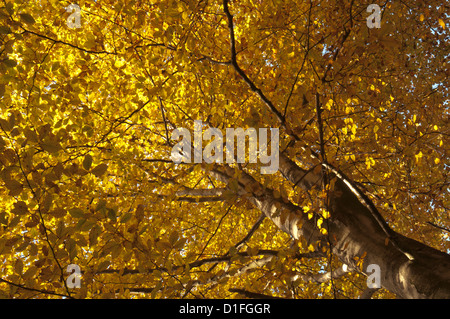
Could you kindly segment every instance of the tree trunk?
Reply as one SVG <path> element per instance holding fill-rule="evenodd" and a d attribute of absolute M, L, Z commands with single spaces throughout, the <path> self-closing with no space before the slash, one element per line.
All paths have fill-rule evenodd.
<path fill-rule="evenodd" d="M 379 266 L 381 271 L 381 285 L 401 298 L 450 298 L 450 255 L 439 251 L 395 232 L 389 227 L 390 239 L 385 231 L 355 190 L 342 178 L 337 178 L 333 188 L 329 193 L 329 207 L 331 214 L 328 231 L 332 240 L 332 251 L 342 262 L 350 266 L 355 264 L 355 258 L 365 255 L 362 266 L 362 272 L 366 274 L 368 264 L 375 264 Z M 280 171 L 294 184 L 301 180 L 298 184 L 306 190 L 317 184 L 322 180 L 321 176 L 304 170 L 282 154 L 280 161 Z M 388 227 L 383 219 L 384 226 Z"/>
<path fill-rule="evenodd" d="M 384 221 L 379 213 L 367 204 L 374 205 L 355 188 L 347 178 L 330 172 L 330 176 L 335 180 L 332 188 L 328 194 L 328 208 L 331 214 L 326 223 L 328 235 L 324 236 L 320 234 L 314 219 L 308 219 L 302 209 L 294 204 L 280 198 L 274 198 L 272 190 L 265 188 L 243 171 L 238 177 L 239 193 L 250 193 L 249 200 L 270 219 L 276 226 L 296 239 L 301 237 L 308 239 L 308 243 L 319 242 L 321 246 L 331 243 L 331 251 L 342 262 L 366 275 L 371 275 L 367 270 L 368 265 L 375 264 L 379 266 L 381 286 L 394 293 L 401 298 L 450 298 L 450 255 L 444 253 L 393 231 Z M 290 182 L 307 190 L 314 186 L 322 186 L 322 174 L 304 170 L 284 155 L 280 155 L 280 171 Z M 226 167 L 214 169 L 211 173 L 215 178 L 227 183 L 230 179 L 235 178 L 233 169 Z"/>

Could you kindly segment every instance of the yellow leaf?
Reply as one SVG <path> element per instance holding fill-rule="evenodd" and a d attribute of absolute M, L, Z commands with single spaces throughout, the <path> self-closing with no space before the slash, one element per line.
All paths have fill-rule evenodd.
<path fill-rule="evenodd" d="M 436 163 L 434 164 L 439 164 L 440 163 L 440 159 L 439 158 L 435 158 L 434 162 Z"/>
<path fill-rule="evenodd" d="M 172 247 L 175 244 L 179 237 L 179 235 L 175 229 L 169 236 L 169 242 L 171 245 Z"/>
<path fill-rule="evenodd" d="M 7 26 L 0 26 L 0 34 L 8 34 L 12 33 L 11 29 Z"/>
<path fill-rule="evenodd" d="M 37 143 L 38 141 L 38 137 L 35 131 L 28 128 L 25 128 L 24 133 L 25 137 L 30 141 L 34 143 Z"/>
<path fill-rule="evenodd" d="M 94 225 L 92 229 L 90 230 L 89 235 L 89 241 L 90 245 L 96 245 L 98 237 L 100 236 L 101 232 L 102 231 L 100 226 L 98 225 Z"/>
<path fill-rule="evenodd" d="M 317 221 L 317 227 L 320 229 L 323 222 L 323 218 L 319 218 Z"/>
<path fill-rule="evenodd" d="M 60 146 L 59 142 L 52 140 L 47 140 L 39 144 L 41 145 L 42 149 L 50 153 L 55 153 L 62 149 L 61 144 Z"/>
<path fill-rule="evenodd" d="M 246 252 L 248 252 L 246 253 L 250 256 L 256 256 L 259 250 L 258 247 L 249 247 Z"/>
<path fill-rule="evenodd" d="M 128 212 L 121 216 L 120 222 L 122 223 L 126 223 L 129 219 L 130 220 L 133 215 L 132 214 Z"/>
<path fill-rule="evenodd" d="M 20 275 L 21 273 L 22 275 L 23 269 L 23 263 L 21 259 L 17 259 L 16 263 L 15 261 L 14 269 L 15 273 Z"/>
<path fill-rule="evenodd" d="M 19 14 L 21 21 L 25 22 L 27 24 L 34 24 L 35 22 L 34 18 L 29 14 L 25 13 L 21 14 Z"/>
<path fill-rule="evenodd" d="M 27 279 L 31 278 L 35 275 L 38 270 L 38 268 L 34 265 L 27 269 L 27 270 L 23 275 L 22 277 L 25 279 Z"/>
<path fill-rule="evenodd" d="M 416 163 L 418 163 L 423 156 L 423 153 L 420 151 L 419 153 L 415 155 Z"/>
<path fill-rule="evenodd" d="M 423 22 L 425 17 L 424 16 L 422 13 L 419 18 L 420 22 Z"/>
<path fill-rule="evenodd" d="M 87 154 L 84 159 L 82 164 L 84 169 L 87 170 L 89 170 L 92 164 L 93 160 L 92 156 L 88 154 Z"/>
<path fill-rule="evenodd" d="M 109 260 L 105 260 L 101 262 L 98 266 L 97 271 L 101 271 L 107 269 L 107 268 L 110 264 L 110 261 Z"/>
<path fill-rule="evenodd" d="M 441 27 L 444 29 L 447 27 L 445 27 L 445 23 L 442 19 L 438 19 L 438 21 Z"/>
<path fill-rule="evenodd" d="M 22 192 L 23 188 L 23 184 L 15 180 L 11 180 L 7 179 L 5 180 L 4 180 L 6 188 L 8 188 L 10 197 L 11 196 L 16 196 L 20 194 Z"/>
<path fill-rule="evenodd" d="M 372 157 L 370 157 L 366 158 L 366 161 L 365 162 L 368 170 L 371 166 L 374 166 L 376 162 L 375 161 Z"/>
<path fill-rule="evenodd" d="M 107 165 L 103 163 L 95 167 L 91 170 L 91 173 L 98 177 L 102 176 L 106 171 L 107 169 Z"/>
<path fill-rule="evenodd" d="M 80 218 L 84 217 L 84 213 L 82 209 L 78 208 L 72 208 L 74 209 L 70 209 L 69 212 L 70 215 L 75 218 Z"/>

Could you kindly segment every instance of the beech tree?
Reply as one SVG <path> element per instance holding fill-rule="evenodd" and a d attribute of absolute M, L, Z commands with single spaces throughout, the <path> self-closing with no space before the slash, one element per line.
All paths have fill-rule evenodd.
<path fill-rule="evenodd" d="M 8 0 L 0 2 L 0 296 L 11 298 L 450 298 L 450 239 L 448 159 L 449 62 L 448 5 L 443 1 L 378 1 L 379 12 L 367 10 L 372 1 L 160 0 L 38 1 Z M 217 127 L 224 135 L 226 128 L 279 128 L 279 169 L 272 174 L 263 174 L 259 162 L 174 163 L 170 155 L 178 140 L 172 138 L 172 131 L 183 127 L 193 133 L 194 121 L 202 121 L 204 130 Z"/>

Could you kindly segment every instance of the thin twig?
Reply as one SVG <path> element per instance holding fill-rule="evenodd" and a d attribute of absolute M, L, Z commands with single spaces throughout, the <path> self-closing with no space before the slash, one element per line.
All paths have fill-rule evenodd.
<path fill-rule="evenodd" d="M 233 66 L 236 71 L 243 79 L 248 85 L 253 92 L 255 92 L 266 105 L 277 117 L 280 122 L 284 125 L 285 123 L 285 118 L 277 109 L 273 104 L 255 84 L 251 80 L 247 75 L 241 68 L 237 62 L 236 46 L 235 41 L 234 29 L 233 22 L 233 17 L 230 12 L 228 6 L 228 0 L 223 0 L 223 8 L 228 20 L 228 25 L 230 36 L 231 65 Z"/>
<path fill-rule="evenodd" d="M 285 299 L 287 298 L 283 298 L 269 295 L 258 293 L 253 292 L 242 289 L 236 288 L 231 288 L 230 287 L 229 292 L 237 293 L 244 296 L 248 298 L 257 299 Z"/>
<path fill-rule="evenodd" d="M 74 298 L 69 295 L 66 295 L 43 289 L 38 289 L 24 286 L 24 285 L 14 283 L 10 281 L 0 278 L 0 282 L 3 282 L 9 285 L 17 287 L 21 289 L 38 292 L 41 293 L 51 295 L 59 296 L 69 298 L 71 299 Z"/>
<path fill-rule="evenodd" d="M 450 229 L 448 229 L 444 227 L 437 225 L 431 222 L 427 221 L 426 223 L 432 226 L 448 232 L 450 232 Z"/>

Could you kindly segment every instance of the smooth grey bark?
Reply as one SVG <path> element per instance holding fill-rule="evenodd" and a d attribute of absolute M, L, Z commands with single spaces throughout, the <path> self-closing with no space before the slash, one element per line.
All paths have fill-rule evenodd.
<path fill-rule="evenodd" d="M 367 268 L 371 263 L 380 266 L 381 286 L 394 293 L 400 298 L 450 298 L 450 255 L 399 234 L 390 228 L 378 212 L 373 212 L 371 207 L 372 203 L 344 177 L 340 178 L 330 172 L 329 177 L 335 179 L 333 188 L 328 192 L 328 206 L 331 216 L 327 221 L 328 237 L 322 236 L 316 227 L 314 219 L 309 220 L 301 208 L 290 202 L 274 196 L 273 190 L 263 187 L 251 176 L 242 171 L 238 177 L 239 195 L 251 193 L 249 200 L 281 230 L 287 233 L 296 239 L 305 238 L 309 242 L 315 242 L 321 245 L 331 244 L 332 253 L 343 263 L 354 269 L 359 269 L 361 273 L 368 275 Z M 281 153 L 279 171 L 293 184 L 306 190 L 310 190 L 313 186 L 321 187 L 322 180 L 321 173 L 304 170 Z M 236 178 L 234 169 L 227 166 L 211 170 L 211 175 L 218 180 L 228 183 L 232 178 Z M 362 265 L 358 266 L 355 259 L 364 256 Z"/>
<path fill-rule="evenodd" d="M 334 188 L 329 191 L 328 198 L 328 208 L 332 215 L 327 221 L 327 225 L 332 251 L 343 263 L 353 268 L 358 268 L 355 258 L 364 256 L 360 271 L 368 276 L 367 266 L 371 264 L 379 265 L 381 272 L 381 285 L 401 298 L 450 298 L 450 255 L 446 254 L 400 234 L 389 228 L 387 233 L 385 227 L 390 227 L 386 224 L 380 225 L 380 216 L 376 217 L 359 193 L 346 181 L 335 176 Z M 308 220 L 300 207 L 273 196 L 273 191 L 263 187 L 248 174 L 242 172 L 238 178 L 240 193 L 248 192 L 244 189 L 251 189 L 250 201 L 268 217 L 276 226 L 296 239 L 302 237 L 307 239 L 311 242 L 324 242 L 324 238 L 315 227 L 314 220 Z M 303 170 L 292 161 L 283 155 L 280 159 L 280 171 L 290 181 L 307 190 L 316 185 L 320 186 L 322 179 L 320 174 Z M 214 177 L 227 183 L 234 176 L 234 170 L 226 166 L 224 170 L 216 169 L 211 172 Z"/>
<path fill-rule="evenodd" d="M 336 239 L 332 241 L 332 251 L 343 263 L 355 266 L 354 257 L 359 257 L 366 253 L 361 271 L 367 274 L 366 269 L 369 264 L 376 264 L 380 266 L 381 274 L 381 285 L 401 298 L 450 298 L 450 255 L 444 253 L 398 233 L 389 228 L 392 238 L 386 241 L 387 235 L 368 207 L 363 203 L 361 197 L 343 180 L 338 177 L 329 193 L 329 207 L 331 214 L 328 231 L 331 238 Z M 305 189 L 309 189 L 314 185 L 320 184 L 322 179 L 319 175 L 302 169 L 282 153 L 280 159 L 280 170 L 287 179 Z M 413 256 L 413 261 L 405 255 L 404 251 Z"/>

